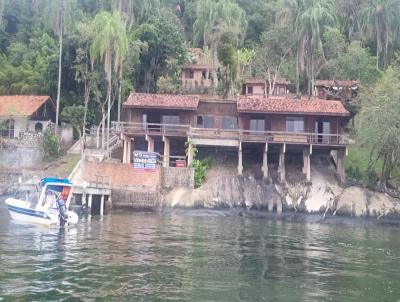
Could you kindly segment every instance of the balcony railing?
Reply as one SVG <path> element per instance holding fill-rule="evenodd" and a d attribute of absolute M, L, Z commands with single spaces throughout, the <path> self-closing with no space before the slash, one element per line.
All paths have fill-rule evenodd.
<path fill-rule="evenodd" d="M 134 135 L 160 135 L 198 138 L 215 139 L 226 139 L 239 140 L 245 142 L 260 142 L 283 143 L 302 144 L 325 145 L 346 145 L 348 142 L 344 135 L 336 134 L 308 133 L 283 132 L 275 131 L 260 131 L 236 129 L 201 128 L 192 127 L 188 125 L 154 124 L 155 123 L 137 123 L 121 122 L 119 123 L 113 122 L 113 131 Z"/>

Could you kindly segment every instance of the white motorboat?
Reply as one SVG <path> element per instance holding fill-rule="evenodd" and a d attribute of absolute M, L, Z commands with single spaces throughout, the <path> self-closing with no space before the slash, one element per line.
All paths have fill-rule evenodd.
<path fill-rule="evenodd" d="M 78 221 L 78 215 L 74 212 L 68 210 L 73 192 L 73 185 L 68 179 L 50 178 L 43 178 L 40 182 L 41 190 L 35 190 L 25 191 L 25 198 L 23 199 L 19 196 L 6 199 L 5 202 L 9 211 L 11 218 L 16 221 L 26 223 L 32 223 L 46 225 L 65 225 L 76 224 Z M 60 207 L 60 198 L 62 201 L 62 207 Z"/>

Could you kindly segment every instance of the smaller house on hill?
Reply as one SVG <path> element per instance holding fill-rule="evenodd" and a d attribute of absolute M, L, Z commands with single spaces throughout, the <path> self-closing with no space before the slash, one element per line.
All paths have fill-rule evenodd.
<path fill-rule="evenodd" d="M 0 129 L 0 137 L 16 138 L 20 137 L 20 134 L 26 132 L 42 132 L 47 128 L 50 123 L 55 121 L 55 105 L 49 96 L 21 95 L 11 95 L 7 96 L 0 96 L 0 119 L 2 127 Z"/>
<path fill-rule="evenodd" d="M 244 81 L 242 88 L 242 94 L 246 96 L 259 96 L 257 97 L 269 95 L 278 96 L 283 96 L 288 94 L 288 86 L 290 83 L 289 81 L 283 78 L 278 78 L 275 82 L 275 86 L 271 94 L 269 90 L 270 88 L 269 82 L 261 78 L 249 78 Z"/>
<path fill-rule="evenodd" d="M 352 80 L 316 80 L 314 84 L 314 95 L 319 98 L 325 99 L 342 100 L 342 101 L 351 100 L 358 95 L 359 82 Z"/>

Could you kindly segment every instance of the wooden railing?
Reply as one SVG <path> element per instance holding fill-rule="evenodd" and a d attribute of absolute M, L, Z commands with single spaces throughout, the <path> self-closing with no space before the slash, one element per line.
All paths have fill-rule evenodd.
<path fill-rule="evenodd" d="M 347 140 L 343 135 L 337 134 L 304 133 L 269 131 L 262 131 L 235 129 L 201 128 L 192 127 L 188 125 L 154 124 L 155 123 L 132 123 L 122 122 L 118 123 L 114 122 L 113 127 L 114 131 L 127 134 L 144 135 L 162 135 L 188 137 L 197 138 L 220 139 L 228 139 L 239 140 L 245 142 L 268 142 L 302 144 L 325 145 L 344 145 L 348 144 Z"/>

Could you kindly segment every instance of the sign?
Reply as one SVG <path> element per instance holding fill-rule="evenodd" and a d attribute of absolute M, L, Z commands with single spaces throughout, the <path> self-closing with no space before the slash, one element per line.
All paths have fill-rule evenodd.
<path fill-rule="evenodd" d="M 176 167 L 182 167 L 180 168 L 186 167 L 186 160 L 176 160 Z"/>
<path fill-rule="evenodd" d="M 137 151 L 133 151 L 133 165 L 134 169 L 141 170 L 154 171 L 156 170 L 158 153 L 154 152 Z"/>

